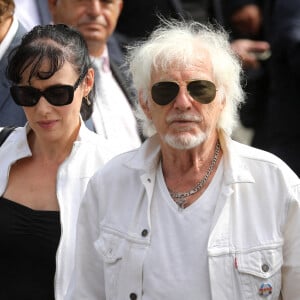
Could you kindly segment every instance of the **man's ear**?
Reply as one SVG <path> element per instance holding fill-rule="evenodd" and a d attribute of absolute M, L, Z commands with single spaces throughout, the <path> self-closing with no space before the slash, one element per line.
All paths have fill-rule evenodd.
<path fill-rule="evenodd" d="M 119 12 L 119 16 L 121 14 L 123 7 L 123 0 L 120 0 L 118 4 Z"/>
<path fill-rule="evenodd" d="M 151 120 L 152 118 L 151 113 L 149 107 L 149 102 L 144 99 L 143 94 L 142 92 L 139 92 L 139 101 L 141 108 L 142 108 L 144 113 L 147 117 L 147 118 Z"/>
<path fill-rule="evenodd" d="M 86 75 L 84 81 L 85 79 L 85 87 L 84 85 L 85 91 L 84 90 L 85 96 L 88 95 L 93 88 L 94 84 L 94 70 L 93 68 L 89 68 L 89 69 Z"/>

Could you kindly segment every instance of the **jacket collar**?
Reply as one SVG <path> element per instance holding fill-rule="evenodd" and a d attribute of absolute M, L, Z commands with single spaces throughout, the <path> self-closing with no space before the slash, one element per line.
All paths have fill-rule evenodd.
<path fill-rule="evenodd" d="M 247 182 L 251 183 L 255 182 L 254 178 L 246 164 L 244 159 L 242 159 L 243 155 L 242 151 L 246 151 L 246 146 L 232 140 L 224 131 L 220 130 L 219 133 L 219 138 L 221 146 L 223 152 L 224 166 L 224 176 L 225 184 L 232 184 L 242 182 Z"/>
<path fill-rule="evenodd" d="M 17 127 L 14 132 L 10 135 L 6 141 L 2 146 L 5 150 L 6 154 L 10 161 L 17 160 L 24 157 L 30 156 L 33 154 L 32 153 L 28 144 L 27 137 L 28 134 L 31 129 L 28 123 L 26 123 L 24 127 Z"/>
<path fill-rule="evenodd" d="M 160 153 L 160 147 L 158 135 L 157 134 L 155 135 L 150 137 L 146 139 L 146 140 L 137 150 L 130 152 L 133 154 L 129 156 L 129 157 L 125 164 L 128 168 L 130 168 L 143 171 L 148 173 L 154 171 L 159 163 L 161 154 Z"/>
<path fill-rule="evenodd" d="M 242 182 L 255 182 L 255 181 L 249 169 L 243 160 L 241 155 L 241 151 L 246 151 L 245 146 L 238 143 L 234 141 L 223 131 L 219 131 L 219 138 L 221 146 L 223 152 L 224 166 L 224 176 L 225 184 L 230 184 Z M 156 169 L 159 162 L 161 154 L 160 149 L 159 139 L 157 134 L 146 140 L 138 150 L 132 152 L 133 154 L 125 163 L 127 167 L 139 170 L 146 172 L 152 172 Z"/>

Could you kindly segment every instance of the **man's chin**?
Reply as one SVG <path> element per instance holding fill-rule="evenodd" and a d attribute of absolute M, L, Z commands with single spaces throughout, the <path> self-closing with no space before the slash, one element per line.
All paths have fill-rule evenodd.
<path fill-rule="evenodd" d="M 204 142 L 206 138 L 206 136 L 204 133 L 196 135 L 189 134 L 185 133 L 186 134 L 178 134 L 174 135 L 168 134 L 164 137 L 165 142 L 170 146 L 173 148 L 181 150 L 186 150 L 191 149 L 198 146 Z"/>
<path fill-rule="evenodd" d="M 102 42 L 106 39 L 104 39 L 104 35 L 101 33 L 94 31 L 83 31 L 82 34 L 85 40 L 88 41 L 95 41 Z"/>
<path fill-rule="evenodd" d="M 99 41 L 103 41 L 105 38 L 105 32 L 102 26 L 84 25 L 86 26 L 81 26 L 76 29 L 83 35 L 83 36 L 86 41 L 91 40 Z"/>

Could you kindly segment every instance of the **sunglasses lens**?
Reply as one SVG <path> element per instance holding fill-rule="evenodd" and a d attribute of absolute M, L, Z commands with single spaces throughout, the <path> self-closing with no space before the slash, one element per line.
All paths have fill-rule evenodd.
<path fill-rule="evenodd" d="M 50 87 L 42 92 L 37 89 L 30 86 L 12 86 L 10 89 L 11 94 L 16 104 L 22 106 L 33 106 L 37 104 L 41 96 L 44 96 L 49 103 L 56 106 L 61 106 L 70 104 L 73 100 L 74 94 L 74 87 L 67 85 L 63 85 L 61 86 L 54 86 Z"/>
<path fill-rule="evenodd" d="M 35 106 L 38 101 L 40 97 L 40 95 L 39 93 L 36 89 L 29 86 L 12 86 L 10 89 L 11 94 L 16 104 L 22 106 Z"/>
<path fill-rule="evenodd" d="M 207 104 L 209 103 L 215 98 L 216 94 L 216 88 L 214 84 L 212 82 L 204 80 L 196 80 L 198 81 L 193 81 L 188 84 L 187 88 L 191 96 L 197 101 L 203 104 Z"/>
<path fill-rule="evenodd" d="M 174 82 L 159 82 L 153 85 L 151 90 L 152 98 L 157 104 L 162 105 L 166 105 L 170 103 L 177 95 L 179 90 L 179 86 Z"/>
<path fill-rule="evenodd" d="M 47 99 L 50 104 L 57 106 L 61 106 L 70 104 L 73 101 L 74 91 L 73 87 L 65 85 L 66 86 L 54 86 L 49 88 L 44 91 L 45 98 Z"/>

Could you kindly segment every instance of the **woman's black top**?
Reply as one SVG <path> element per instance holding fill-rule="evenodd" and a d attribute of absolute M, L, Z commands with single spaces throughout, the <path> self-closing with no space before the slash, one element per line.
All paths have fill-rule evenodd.
<path fill-rule="evenodd" d="M 7 300 L 54 300 L 54 281 L 56 258 L 56 253 L 61 233 L 59 211 L 40 211 L 31 209 L 25 206 L 1 197 L 0 198 L 0 299 Z"/>

